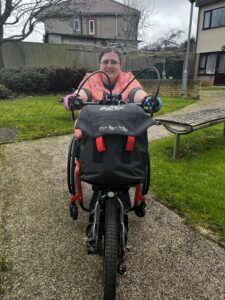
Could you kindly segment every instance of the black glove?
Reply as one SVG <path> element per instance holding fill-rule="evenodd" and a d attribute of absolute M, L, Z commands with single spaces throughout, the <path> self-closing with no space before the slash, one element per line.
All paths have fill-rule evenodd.
<path fill-rule="evenodd" d="M 68 95 L 64 97 L 64 107 L 68 110 L 79 110 L 83 107 L 83 103 L 81 98 L 80 97 L 76 95 L 76 96 L 72 94 L 73 95 Z"/>
<path fill-rule="evenodd" d="M 142 106 L 145 111 L 145 112 L 150 113 L 154 113 L 158 111 L 159 111 L 162 106 L 162 102 L 160 98 L 156 98 L 155 96 L 146 96 L 143 100 L 142 102 Z"/>

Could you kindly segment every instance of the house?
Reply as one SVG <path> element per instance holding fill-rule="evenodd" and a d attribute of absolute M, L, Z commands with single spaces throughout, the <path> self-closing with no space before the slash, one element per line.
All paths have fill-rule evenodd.
<path fill-rule="evenodd" d="M 60 44 L 72 44 L 104 46 L 116 45 L 117 44 L 121 45 L 125 44 L 136 51 L 138 43 L 137 37 L 138 31 L 138 25 L 140 16 L 140 12 L 137 10 L 112 0 L 98 0 L 92 2 L 91 6 L 81 7 L 74 9 L 73 6 L 73 1 L 67 1 L 68 5 L 66 9 L 60 8 L 60 12 L 56 13 L 56 7 L 49 8 L 39 15 L 38 19 L 44 23 L 45 29 L 45 41 L 49 43 Z"/>
<path fill-rule="evenodd" d="M 225 85 L 225 0 L 220 1 L 216 0 L 196 0 L 196 6 L 199 7 L 198 26 L 197 33 L 196 58 L 196 62 L 195 69 L 196 79 L 201 79 L 203 84 L 216 85 Z"/>

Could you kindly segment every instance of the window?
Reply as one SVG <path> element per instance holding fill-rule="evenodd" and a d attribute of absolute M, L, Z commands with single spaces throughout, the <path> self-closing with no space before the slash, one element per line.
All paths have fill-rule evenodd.
<path fill-rule="evenodd" d="M 89 20 L 89 34 L 95 34 L 95 20 Z"/>
<path fill-rule="evenodd" d="M 211 13 L 211 11 L 209 12 L 205 12 L 204 17 L 204 29 L 210 28 Z"/>
<path fill-rule="evenodd" d="M 209 11 L 204 12 L 204 16 L 203 29 L 205 29 L 221 27 L 225 26 L 225 7 L 221 7 L 223 8 L 216 9 Z"/>
<path fill-rule="evenodd" d="M 199 74 L 205 74 L 205 68 L 207 56 L 206 55 L 202 55 L 202 53 L 200 57 L 199 68 Z"/>
<path fill-rule="evenodd" d="M 223 8 L 214 10 L 213 12 L 212 10 L 212 18 L 211 27 L 218 27 L 225 26 L 225 7 Z"/>
<path fill-rule="evenodd" d="M 76 18 L 74 21 L 74 28 L 75 32 L 81 32 L 81 22 L 79 18 Z"/>
<path fill-rule="evenodd" d="M 220 74 L 221 74 L 225 73 L 225 54 L 220 54 L 219 59 L 218 70 L 216 71 Z"/>
<path fill-rule="evenodd" d="M 211 53 L 209 54 L 202 54 L 200 55 L 199 70 L 199 75 L 214 75 L 215 73 L 217 58 L 217 53 Z"/>
<path fill-rule="evenodd" d="M 217 54 L 209 54 L 207 58 L 206 69 L 206 74 L 210 74 L 211 75 L 215 74 L 216 63 L 217 59 Z"/>

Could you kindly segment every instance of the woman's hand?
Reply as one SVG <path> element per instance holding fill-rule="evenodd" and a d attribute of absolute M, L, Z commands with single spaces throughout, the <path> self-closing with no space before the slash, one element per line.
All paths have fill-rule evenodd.
<path fill-rule="evenodd" d="M 71 94 L 64 97 L 64 107 L 68 110 L 79 110 L 81 109 L 83 105 L 81 104 L 83 104 L 82 99 L 78 96 L 80 95 Z"/>
<path fill-rule="evenodd" d="M 150 113 L 154 113 L 159 111 L 162 106 L 162 102 L 160 98 L 156 98 L 155 96 L 147 96 L 143 99 L 142 104 L 142 106 L 145 111 L 145 112 Z"/>

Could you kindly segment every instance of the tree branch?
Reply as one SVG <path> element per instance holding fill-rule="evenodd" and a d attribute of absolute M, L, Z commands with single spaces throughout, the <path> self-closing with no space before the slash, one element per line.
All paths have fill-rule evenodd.
<path fill-rule="evenodd" d="M 88 7 L 95 4 L 97 0 L 76 0 L 70 1 L 60 0 L 5 0 L 5 5 L 1 8 L 3 12 L 0 16 L 0 44 L 11 39 L 16 40 L 23 40 L 30 35 L 33 31 L 36 25 L 41 22 L 46 15 L 51 16 L 63 17 L 68 16 L 69 12 L 71 16 L 71 10 L 73 11 L 79 8 L 80 9 L 83 7 Z M 8 28 L 7 29 L 16 24 L 22 26 L 20 33 L 11 35 L 6 38 L 3 38 L 4 27 Z M 71 3 L 72 1 L 72 9 L 71 9 Z"/>

